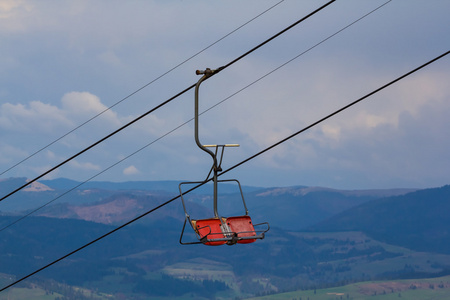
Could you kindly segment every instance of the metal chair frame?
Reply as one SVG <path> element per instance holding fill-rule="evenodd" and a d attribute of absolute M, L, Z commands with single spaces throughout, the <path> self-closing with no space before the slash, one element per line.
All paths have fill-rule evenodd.
<path fill-rule="evenodd" d="M 200 84 L 206 79 L 214 74 L 215 70 L 208 69 L 204 71 L 196 71 L 196 75 L 203 75 L 196 84 L 195 91 L 195 140 L 198 147 L 210 155 L 213 160 L 213 164 L 205 180 L 193 182 L 183 182 L 179 184 L 179 189 L 183 206 L 185 213 L 185 219 L 179 242 L 184 245 L 189 244 L 193 244 L 220 245 L 224 244 L 233 245 L 237 243 L 249 243 L 253 242 L 257 239 L 263 239 L 266 233 L 270 228 L 268 223 L 252 224 L 244 198 L 241 185 L 238 180 L 232 179 L 218 180 L 218 172 L 222 170 L 221 166 L 225 149 L 227 147 L 238 147 L 238 144 L 208 145 L 204 145 L 200 143 L 198 131 L 199 113 L 198 97 Z M 209 219 L 197 220 L 192 219 L 187 211 L 185 201 L 183 197 L 182 185 L 189 184 L 204 184 L 211 180 L 212 179 L 214 188 L 213 199 L 213 205 L 214 217 Z M 234 226 L 226 224 L 228 219 L 220 216 L 218 212 L 218 183 L 229 182 L 232 181 L 237 182 L 245 211 L 245 215 L 229 218 L 234 222 L 234 220 L 245 219 L 248 224 L 240 222 L 236 227 L 241 227 L 246 226 L 245 230 L 238 232 L 234 232 L 229 228 Z M 187 221 L 196 234 L 199 242 L 183 242 L 183 237 Z M 221 232 L 213 232 L 212 225 L 207 225 L 200 227 L 196 227 L 197 222 L 204 223 L 210 222 L 217 223 L 216 219 L 220 221 Z M 268 226 L 261 230 L 255 230 L 254 227 L 264 225 Z M 209 238 L 210 234 L 214 236 L 219 235 L 219 238 Z M 214 152 L 209 149 L 211 147 L 215 148 Z M 220 149 L 220 160 L 217 159 Z M 206 227 L 210 229 L 205 231 Z M 211 179 L 211 173 L 213 174 Z"/>

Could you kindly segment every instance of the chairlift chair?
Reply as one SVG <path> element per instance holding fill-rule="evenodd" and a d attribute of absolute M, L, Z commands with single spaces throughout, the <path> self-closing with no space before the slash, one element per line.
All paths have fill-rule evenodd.
<path fill-rule="evenodd" d="M 257 224 L 253 224 L 248 212 L 239 180 L 233 179 L 218 180 L 218 172 L 222 171 L 221 167 L 224 151 L 226 147 L 239 147 L 239 144 L 207 145 L 202 145 L 199 140 L 198 133 L 198 118 L 199 114 L 198 105 L 198 93 L 200 84 L 207 78 L 211 76 L 216 70 L 207 69 L 204 71 L 196 71 L 197 75 L 203 75 L 197 83 L 195 89 L 195 140 L 198 147 L 209 154 L 213 159 L 213 165 L 207 177 L 204 181 L 188 182 L 183 182 L 179 184 L 179 189 L 185 215 L 185 219 L 180 238 L 180 243 L 184 245 L 191 244 L 202 244 L 210 246 L 228 245 L 253 243 L 258 239 L 263 239 L 266 233 L 270 228 L 267 222 Z M 202 185 L 212 180 L 213 182 L 213 202 L 214 216 L 206 219 L 192 219 L 188 213 L 183 195 L 182 186 L 189 184 Z M 223 183 L 225 182 L 234 182 L 238 185 L 245 213 L 243 215 L 227 217 L 220 216 L 218 210 L 218 183 Z M 186 224 L 188 222 L 194 231 L 198 241 L 190 242 L 183 241 Z M 207 148 L 215 148 L 214 152 Z M 220 160 L 217 159 L 220 151 Z M 210 178 L 211 173 L 214 175 Z"/>

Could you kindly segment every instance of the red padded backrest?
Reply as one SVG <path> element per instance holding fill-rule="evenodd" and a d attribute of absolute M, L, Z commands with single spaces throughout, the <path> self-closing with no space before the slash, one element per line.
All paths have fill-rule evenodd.
<path fill-rule="evenodd" d="M 207 239 L 215 239 L 224 238 L 224 236 L 221 229 L 221 223 L 220 219 L 214 218 L 210 218 L 212 219 L 206 219 L 196 220 L 195 223 L 195 227 L 200 237 L 202 238 L 206 236 Z M 213 246 L 222 245 L 226 243 L 226 241 L 213 241 L 211 242 L 206 242 L 203 244 Z"/>
<path fill-rule="evenodd" d="M 231 231 L 237 233 L 238 238 L 239 237 L 247 237 L 256 236 L 256 233 L 250 217 L 251 216 L 244 215 L 244 216 L 227 217 L 227 224 L 230 228 Z M 247 239 L 243 240 L 240 240 L 237 242 L 243 244 L 255 242 L 257 240 L 255 239 Z"/>

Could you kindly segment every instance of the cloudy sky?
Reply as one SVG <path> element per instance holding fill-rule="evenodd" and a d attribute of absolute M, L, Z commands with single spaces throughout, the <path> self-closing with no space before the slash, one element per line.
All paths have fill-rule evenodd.
<path fill-rule="evenodd" d="M 212 1 L 40 1 L 0 0 L 0 178 L 37 176 L 195 83 L 200 78 L 194 74 L 196 69 L 215 68 L 224 65 L 327 2 L 286 0 Z M 441 54 L 450 50 L 449 1 L 393 0 L 351 26 L 333 36 L 337 32 L 383 4 L 387 1 L 338 0 L 303 23 L 203 83 L 200 92 L 200 111 L 209 110 L 200 117 L 200 140 L 206 144 L 240 143 L 240 147 L 226 149 L 223 167 L 226 169 Z M 304 185 L 351 189 L 410 187 L 425 188 L 450 184 L 450 143 L 448 131 L 450 124 L 450 60 L 448 56 L 227 174 L 238 179 L 245 185 L 268 186 Z M 193 127 L 194 91 L 191 90 L 47 176 L 46 179 L 62 177 L 83 181 L 87 179 L 121 181 L 146 180 L 202 180 L 207 175 L 212 159 L 195 146 Z M 231 34 L 226 35 L 273 6 L 273 8 Z M 77 127 L 111 106 L 109 110 L 72 132 Z"/>

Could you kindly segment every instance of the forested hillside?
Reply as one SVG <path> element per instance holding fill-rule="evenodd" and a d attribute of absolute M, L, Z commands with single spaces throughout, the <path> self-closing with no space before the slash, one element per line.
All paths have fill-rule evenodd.
<path fill-rule="evenodd" d="M 426 189 L 399 196 L 380 199 L 369 202 L 336 215 L 325 221 L 311 227 L 312 231 L 361 231 L 378 240 L 420 251 L 450 254 L 450 219 L 448 215 L 450 208 L 450 187 L 449 185 L 440 188 Z"/>
<path fill-rule="evenodd" d="M 158 296 L 169 299 L 188 296 L 198 298 L 242 298 L 302 289 L 330 287 L 363 280 L 433 277 L 450 274 L 449 242 L 447 238 L 449 186 L 410 192 L 404 190 L 344 191 L 299 186 L 286 188 L 246 188 L 247 204 L 254 222 L 269 221 L 272 226 L 265 239 L 252 244 L 214 247 L 201 245 L 182 246 L 178 244 L 185 214 L 179 199 L 106 237 L 30 278 L 20 286 L 26 291 L 33 286 L 44 293 L 57 290 L 59 296 L 71 299 L 116 299 L 127 298 L 142 299 Z M 5 285 L 30 273 L 105 234 L 134 217 L 173 197 L 171 191 L 160 189 L 156 191 L 125 189 L 99 189 L 94 185 L 89 189 L 75 189 L 67 201 L 54 201 L 28 217 L 21 219 L 29 209 L 4 211 L 0 219 L 0 274 L 0 282 Z M 36 203 L 42 203 L 62 191 L 59 186 L 44 185 L 50 188 L 20 193 L 12 208 L 25 202 L 29 207 Z M 199 193 L 190 194 L 186 200 L 193 213 L 207 216 L 211 214 L 210 195 Z M 230 204 L 237 199 L 232 188 L 219 199 L 225 203 L 220 207 L 225 211 L 241 211 L 241 206 L 234 207 Z M 188 231 L 185 238 L 195 240 L 194 232 Z"/>

